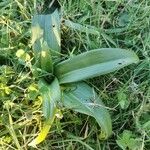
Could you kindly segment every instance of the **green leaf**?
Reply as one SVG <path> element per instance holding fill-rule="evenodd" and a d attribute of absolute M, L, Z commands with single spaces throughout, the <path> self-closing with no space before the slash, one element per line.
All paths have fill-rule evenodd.
<path fill-rule="evenodd" d="M 55 118 L 55 116 L 57 112 L 57 105 L 56 107 L 58 100 L 59 102 L 61 98 L 61 94 L 59 84 L 57 78 L 55 78 L 55 79 L 50 85 L 45 82 L 44 80 L 40 80 L 39 83 L 40 92 L 43 100 L 43 112 L 46 119 L 45 121 L 42 129 L 38 135 L 34 140 L 29 143 L 29 146 L 36 147 L 36 145 L 40 143 L 44 140 L 45 140 L 46 137 L 53 122 Z"/>
<path fill-rule="evenodd" d="M 60 101 L 61 97 L 61 93 L 59 83 L 56 77 L 53 82 L 50 84 L 49 84 L 43 80 L 40 80 L 39 83 L 40 92 L 43 100 L 43 113 L 46 118 L 46 119 L 53 118 L 53 117 L 55 113 L 56 107 L 56 103 Z"/>
<path fill-rule="evenodd" d="M 137 138 L 133 135 L 131 131 L 127 130 L 124 130 L 121 136 L 119 138 L 119 135 L 116 141 L 119 147 L 123 150 L 128 150 L 126 149 L 135 150 L 141 149 L 142 145 L 141 139 Z"/>
<path fill-rule="evenodd" d="M 40 57 L 41 63 L 40 61 L 41 67 L 41 69 L 47 72 L 52 73 L 53 73 L 53 64 L 52 60 L 51 53 L 49 50 L 48 46 L 46 42 L 45 41 L 42 45 L 42 49 L 40 55 L 41 53 Z"/>
<path fill-rule="evenodd" d="M 36 61 L 40 61 L 39 59 L 41 52 L 43 49 L 43 43 L 47 43 L 47 50 L 49 50 L 51 55 L 52 55 L 52 59 L 54 60 L 60 56 L 60 22 L 60 15 L 58 10 L 56 9 L 53 13 L 46 15 L 34 15 L 32 19 L 32 37 L 31 44 L 33 45 L 33 49 L 36 59 Z M 44 59 L 49 59 L 49 52 Z"/>
<path fill-rule="evenodd" d="M 117 92 L 117 96 L 119 103 L 119 104 L 122 110 L 123 109 L 127 109 L 130 103 L 128 99 L 127 95 L 122 89 Z"/>
<path fill-rule="evenodd" d="M 126 12 L 122 13 L 121 13 L 120 17 L 118 19 L 118 25 L 122 27 L 127 26 L 131 21 L 131 16 Z"/>
<path fill-rule="evenodd" d="M 100 35 L 100 31 L 97 31 L 99 30 L 95 28 L 95 27 L 87 25 L 82 25 L 78 23 L 75 23 L 69 20 L 64 20 L 64 22 L 63 22 L 65 26 L 66 26 L 75 30 L 79 30 L 81 32 L 85 32 L 89 34 L 99 35 L 98 36 Z"/>
<path fill-rule="evenodd" d="M 117 48 L 101 48 L 103 49 L 98 49 L 89 51 L 73 57 L 64 61 L 60 63 L 55 66 L 55 73 L 61 83 L 65 83 L 74 82 L 94 77 L 108 73 L 112 72 L 113 71 L 118 70 L 130 64 L 138 62 L 138 60 L 139 60 L 137 56 L 134 52 L 121 49 Z"/>
<path fill-rule="evenodd" d="M 94 90 L 94 89 L 87 85 L 86 83 L 82 82 L 83 83 L 78 83 L 70 86 L 72 87 L 68 90 L 64 90 L 63 97 L 63 103 L 66 108 L 71 109 L 78 112 L 94 117 L 100 126 L 102 131 L 101 138 L 105 139 L 109 137 L 111 135 L 112 131 L 112 126 L 110 116 L 106 108 L 103 104 L 99 97 Z"/>

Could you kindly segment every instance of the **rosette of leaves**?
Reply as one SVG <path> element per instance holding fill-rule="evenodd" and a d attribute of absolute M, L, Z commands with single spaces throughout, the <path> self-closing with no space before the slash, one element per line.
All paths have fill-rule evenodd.
<path fill-rule="evenodd" d="M 32 41 L 31 41 L 35 58 L 34 70 L 34 75 L 40 75 L 39 81 L 39 85 L 40 93 L 42 97 L 43 101 L 43 112 L 45 119 L 42 129 L 38 135 L 29 145 L 31 146 L 35 146 L 43 141 L 46 137 L 52 124 L 59 109 L 61 109 L 58 104 L 63 104 L 63 106 L 69 109 L 94 117 L 99 125 L 101 129 L 101 138 L 106 139 L 111 135 L 112 131 L 112 125 L 110 116 L 106 108 L 98 95 L 94 90 L 92 86 L 91 88 L 85 81 L 87 79 L 108 73 L 122 68 L 130 64 L 138 62 L 138 57 L 134 52 L 118 48 L 101 48 L 88 51 L 72 57 L 65 60 L 61 61 L 61 44 L 60 46 L 61 37 L 60 35 L 61 31 L 60 27 L 61 23 L 61 15 L 59 10 L 55 9 L 51 14 L 43 15 L 34 15 L 32 19 Z"/>

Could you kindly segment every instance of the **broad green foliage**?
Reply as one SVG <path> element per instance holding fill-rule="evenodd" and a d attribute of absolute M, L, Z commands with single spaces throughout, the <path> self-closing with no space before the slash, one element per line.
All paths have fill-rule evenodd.
<path fill-rule="evenodd" d="M 40 80 L 39 83 L 40 92 L 43 99 L 43 112 L 46 119 L 53 118 L 54 114 L 55 116 L 56 108 L 56 103 L 60 101 L 61 97 L 61 93 L 59 83 L 56 77 L 53 82 L 51 84 L 47 84 L 44 80 Z"/>
<path fill-rule="evenodd" d="M 65 83 L 74 82 L 90 78 L 105 74 L 122 68 L 132 63 L 138 62 L 138 58 L 134 52 L 129 51 L 121 49 L 105 48 L 101 49 L 98 49 L 83 53 L 60 63 L 56 65 L 55 70 L 56 75 L 60 81 L 60 83 Z"/>
<path fill-rule="evenodd" d="M 66 89 L 63 93 L 63 103 L 66 108 L 71 109 L 78 112 L 94 117 L 100 126 L 102 131 L 104 132 L 104 136 L 102 132 L 101 137 L 102 138 L 108 138 L 111 134 L 112 130 L 111 119 L 109 114 L 107 110 L 102 102 L 100 98 L 96 93 L 93 88 L 90 87 L 90 86 L 83 82 L 70 86 L 73 87 L 69 90 Z"/>
<path fill-rule="evenodd" d="M 149 17 L 150 11 L 150 1 L 146 0 L 141 1 L 135 0 L 128 1 L 118 0 L 33 0 L 1 0 L 0 3 L 0 61 L 0 150 L 15 149 L 34 149 L 27 146 L 34 138 L 33 146 L 42 141 L 35 149 L 58 149 L 69 150 L 73 149 L 82 150 L 115 150 L 119 149 L 132 150 L 150 150 L 150 70 L 150 21 Z M 121 48 L 127 50 L 135 51 L 140 58 L 138 65 L 133 65 L 114 72 L 91 79 L 85 82 L 90 85 L 92 91 L 96 90 L 98 97 L 107 106 L 105 110 L 110 112 L 112 121 L 113 133 L 107 140 L 101 141 L 100 137 L 102 138 L 105 133 L 100 135 L 101 131 L 99 124 L 93 117 L 80 114 L 79 109 L 70 106 L 66 109 L 65 100 L 63 96 L 60 102 L 56 102 L 57 110 L 54 121 L 47 120 L 42 110 L 41 105 L 44 110 L 44 99 L 42 98 L 43 92 L 40 87 L 39 81 L 43 81 L 43 84 L 49 87 L 56 77 L 55 66 L 63 61 L 73 57 L 86 51 L 87 52 L 103 48 Z M 33 14 L 48 15 L 56 11 L 56 7 L 61 4 L 62 8 L 61 31 L 61 52 L 59 56 L 52 53 L 47 42 L 41 40 L 42 54 L 37 57 L 33 48 L 35 43 L 31 43 L 31 21 L 34 17 Z M 61 95 L 72 93 L 79 89 L 78 83 L 60 83 Z M 96 103 L 91 97 L 90 105 L 93 109 Z M 43 29 L 40 27 L 39 34 Z M 68 99 L 68 103 L 73 101 Z"/>
<path fill-rule="evenodd" d="M 52 72 L 52 59 L 54 60 L 58 59 L 58 58 L 60 54 L 60 15 L 58 10 L 56 9 L 52 14 L 44 15 L 34 15 L 32 19 L 32 37 L 31 42 L 35 56 L 36 64 L 37 67 L 42 67 L 44 71 Z M 43 58 L 40 58 L 41 57 Z"/>
<path fill-rule="evenodd" d="M 38 51 L 42 50 L 41 49 L 42 43 L 40 42 L 47 42 L 49 49 L 51 49 L 51 51 L 55 53 L 58 52 L 59 54 L 60 50 L 60 31 L 59 33 L 60 25 L 60 15 L 58 10 L 56 9 L 52 14 L 44 15 L 34 15 L 34 17 L 32 19 L 32 38 L 31 43 L 34 44 L 33 49 L 33 50 Z"/>
<path fill-rule="evenodd" d="M 124 131 L 120 137 L 118 137 L 118 139 L 116 141 L 119 146 L 122 150 L 130 149 L 131 150 L 138 150 L 142 149 L 142 144 L 140 140 L 141 139 L 135 138 L 135 134 L 134 136 L 131 131 L 125 130 Z"/>
<path fill-rule="evenodd" d="M 40 63 L 41 66 L 40 67 L 45 71 L 51 73 L 53 72 L 53 67 L 51 53 L 49 50 L 49 48 L 46 42 L 45 41 L 42 45 L 42 50 L 41 51 L 39 60 L 41 60 Z"/>
<path fill-rule="evenodd" d="M 43 141 L 48 133 L 49 129 L 53 122 L 57 112 L 57 110 L 62 109 L 56 104 L 61 103 L 67 108 L 94 117 L 100 126 L 101 128 L 101 132 L 100 139 L 107 139 L 111 135 L 112 131 L 112 126 L 110 116 L 106 108 L 101 101 L 99 97 L 96 93 L 93 88 L 89 87 L 85 82 L 72 84 L 76 88 L 67 90 L 70 86 L 70 84 L 62 85 L 65 83 L 75 82 L 98 76 L 104 74 L 120 69 L 132 63 L 138 62 L 138 58 L 134 52 L 129 51 L 117 48 L 108 48 L 110 49 L 105 48 L 94 50 L 89 51 L 73 57 L 66 60 L 58 63 L 58 59 L 60 59 L 60 21 L 60 15 L 57 9 L 53 13 L 46 15 L 35 15 L 32 20 L 32 40 L 33 50 L 35 55 L 36 65 L 37 69 L 41 69 L 43 71 L 50 72 L 49 77 L 45 76 L 44 75 L 44 79 L 40 79 L 39 84 L 40 91 L 43 101 L 43 113 L 46 119 L 43 127 L 39 135 L 28 145 L 35 146 Z M 62 86 L 62 88 L 59 87 Z"/>
<path fill-rule="evenodd" d="M 46 120 L 41 131 L 38 136 L 38 137 L 33 140 L 29 145 L 34 147 L 45 139 L 47 134 L 48 134 L 50 128 L 55 118 L 55 115 L 57 111 L 57 108 L 56 103 L 60 101 L 61 97 L 60 87 L 58 81 L 56 77 L 53 82 L 49 85 L 43 80 L 40 80 L 39 83 L 40 92 L 43 100 L 43 113 L 46 119 Z"/>

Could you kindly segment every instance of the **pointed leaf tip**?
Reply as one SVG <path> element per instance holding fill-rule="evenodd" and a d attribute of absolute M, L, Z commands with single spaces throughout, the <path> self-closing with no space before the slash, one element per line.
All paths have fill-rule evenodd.
<path fill-rule="evenodd" d="M 99 97 L 96 93 L 93 88 L 90 87 L 90 86 L 83 82 L 75 84 L 74 83 L 74 87 L 72 90 L 64 91 L 63 96 L 63 103 L 66 108 L 71 109 L 78 112 L 94 117 L 101 128 L 101 134 L 101 138 L 106 139 L 112 134 L 112 128 L 111 119 L 107 109 L 106 108 L 102 102 Z M 73 87 L 72 85 L 71 87 Z"/>
<path fill-rule="evenodd" d="M 138 58 L 136 54 L 134 52 L 122 49 L 116 48 L 101 48 L 103 49 L 98 49 L 89 51 L 78 55 L 64 61 L 60 63 L 55 66 L 55 71 L 54 71 L 59 80 L 60 83 L 66 83 L 75 82 L 83 80 L 101 75 L 109 73 L 113 71 L 118 70 L 124 67 L 133 63 L 137 63 L 139 59 Z"/>

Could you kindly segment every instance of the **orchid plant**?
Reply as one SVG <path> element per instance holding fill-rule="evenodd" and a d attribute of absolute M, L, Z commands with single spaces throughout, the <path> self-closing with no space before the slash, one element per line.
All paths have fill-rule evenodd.
<path fill-rule="evenodd" d="M 93 87 L 91 87 L 87 84 L 86 79 L 92 78 L 98 76 L 103 75 L 122 68 L 133 63 L 137 63 L 139 59 L 135 53 L 131 51 L 118 48 L 100 48 L 81 53 L 81 54 L 73 56 L 62 61 L 61 46 L 61 19 L 62 21 L 60 9 L 55 8 L 50 14 L 44 15 L 34 15 L 32 19 L 32 38 L 31 42 L 35 60 L 33 67 L 34 67 L 34 74 L 35 76 L 40 74 L 38 85 L 43 102 L 43 112 L 45 119 L 42 129 L 38 135 L 29 145 L 31 146 L 35 146 L 43 141 L 46 137 L 56 117 L 59 110 L 63 107 L 94 117 L 99 125 L 101 129 L 101 133 L 100 138 L 107 139 L 112 133 L 112 125 L 110 116 L 107 109 L 102 102 L 99 96 L 95 91 Z M 66 25 L 72 27 L 69 21 L 66 19 Z"/>

